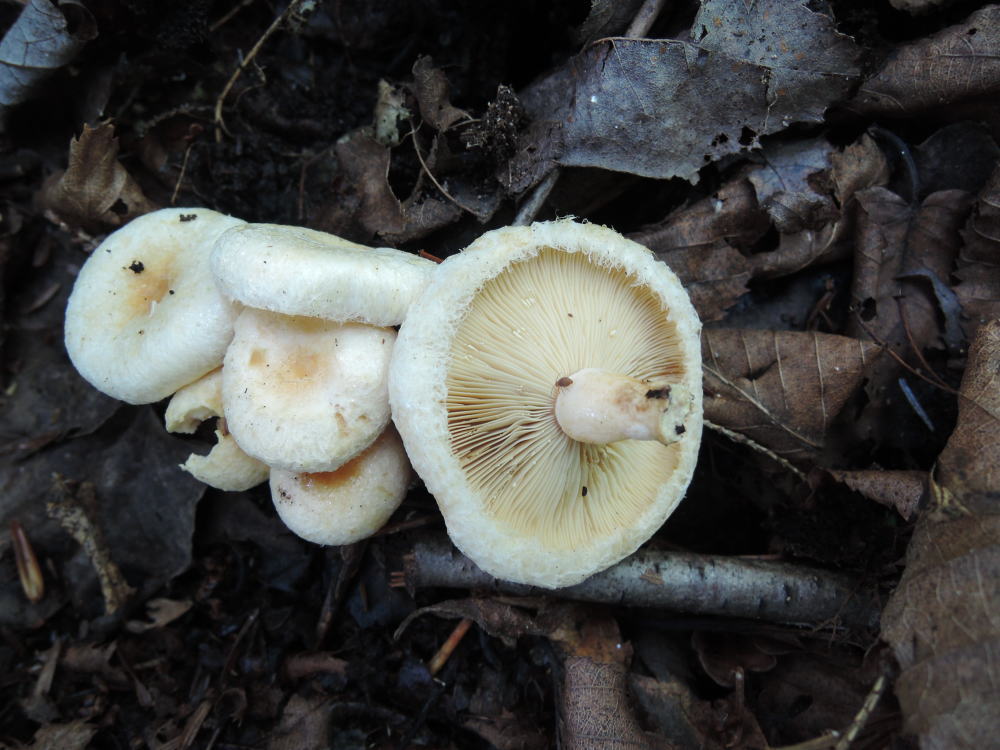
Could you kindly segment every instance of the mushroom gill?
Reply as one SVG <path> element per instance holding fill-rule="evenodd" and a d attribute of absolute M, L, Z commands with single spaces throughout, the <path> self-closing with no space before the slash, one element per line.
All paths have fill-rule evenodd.
<path fill-rule="evenodd" d="M 564 435 L 553 412 L 557 381 L 586 367 L 600 367 L 642 380 L 664 377 L 680 381 L 684 374 L 675 324 L 669 320 L 658 297 L 621 268 L 604 268 L 585 255 L 544 248 L 532 257 L 513 264 L 485 283 L 467 309 L 453 339 L 447 373 L 448 427 L 452 450 L 467 473 L 470 485 L 483 495 L 487 514 L 554 549 L 582 548 L 592 540 L 631 525 L 654 499 L 677 465 L 677 448 L 654 442 L 629 440 L 602 445 L 580 443 Z"/>

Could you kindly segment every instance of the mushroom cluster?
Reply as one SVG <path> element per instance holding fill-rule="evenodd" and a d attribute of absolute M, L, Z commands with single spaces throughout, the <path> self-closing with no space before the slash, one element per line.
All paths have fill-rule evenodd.
<path fill-rule="evenodd" d="M 272 494 L 278 513 L 294 533 L 321 544 L 345 544 L 373 534 L 403 500 L 411 470 L 398 436 L 390 424 L 386 377 L 396 330 L 412 298 L 426 283 L 434 263 L 396 250 L 367 248 L 323 233 L 291 227 L 251 224 L 204 209 L 165 209 L 139 218 L 107 237 L 82 267 L 67 307 L 66 348 L 77 370 L 99 390 L 130 403 L 151 403 L 173 394 L 165 415 L 167 430 L 191 433 L 205 420 L 217 417 L 216 444 L 207 456 L 192 455 L 181 467 L 209 485 L 225 490 L 244 490 L 270 478 Z"/>
<path fill-rule="evenodd" d="M 142 217 L 109 236 L 82 268 L 67 309 L 66 346 L 76 367 L 96 388 L 132 403 L 152 402 L 174 393 L 165 413 L 168 430 L 191 433 L 206 419 L 217 418 L 217 443 L 208 456 L 191 456 L 181 467 L 221 490 L 242 490 L 268 479 L 278 514 L 294 533 L 320 544 L 346 544 L 377 531 L 403 500 L 412 464 L 438 502 L 453 542 L 483 569 L 499 578 L 551 588 L 572 585 L 626 557 L 655 532 L 679 503 L 693 474 L 702 430 L 700 322 L 678 278 L 647 249 L 606 228 L 564 220 L 493 230 L 439 265 L 400 251 L 368 248 L 309 229 L 245 222 L 201 209 L 168 209 Z"/>

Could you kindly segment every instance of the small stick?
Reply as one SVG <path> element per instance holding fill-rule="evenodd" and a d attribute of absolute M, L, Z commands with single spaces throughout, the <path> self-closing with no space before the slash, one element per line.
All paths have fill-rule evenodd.
<path fill-rule="evenodd" d="M 642 550 L 577 585 L 553 591 L 494 579 L 456 550 L 445 538 L 432 536 L 415 544 L 412 554 L 404 557 L 405 581 L 411 592 L 423 587 L 480 588 L 521 596 L 549 595 L 571 600 L 644 608 L 814 626 L 832 621 L 849 628 L 866 629 L 876 624 L 879 610 L 875 598 L 849 577 L 805 565 L 678 552 L 666 552 Z"/>
<path fill-rule="evenodd" d="M 630 26 L 626 32 L 624 37 L 631 38 L 642 38 L 646 36 L 661 12 L 665 4 L 665 0 L 646 0 L 636 14 Z"/>
<path fill-rule="evenodd" d="M 446 641 L 428 663 L 428 670 L 431 676 L 435 675 L 442 669 L 449 658 L 470 628 L 473 622 L 470 618 L 463 618 L 456 626 Z"/>
<path fill-rule="evenodd" d="M 429 168 L 424 159 L 417 141 L 416 131 L 411 119 L 410 124 L 410 133 L 416 155 L 424 172 L 436 187 L 448 200 L 461 209 L 473 215 L 477 215 L 475 211 L 465 205 L 446 190 L 436 178 Z"/>
<path fill-rule="evenodd" d="M 222 113 L 224 101 L 243 72 L 258 54 L 263 45 L 278 29 L 283 22 L 302 4 L 305 0 L 292 0 L 284 11 L 278 16 L 261 36 L 244 59 L 239 64 L 216 101 L 214 113 L 215 133 L 216 142 L 221 143 L 223 130 L 227 132 Z"/>
<path fill-rule="evenodd" d="M 786 459 L 743 434 L 729 429 L 708 420 L 703 420 L 705 427 L 717 432 L 735 442 L 746 446 L 768 457 L 794 475 L 803 482 L 807 482 L 806 475 Z"/>
<path fill-rule="evenodd" d="M 519 209 L 513 221 L 511 226 L 527 226 L 532 222 L 547 200 L 560 176 L 561 170 L 556 165 L 534 189 L 532 193 Z"/>

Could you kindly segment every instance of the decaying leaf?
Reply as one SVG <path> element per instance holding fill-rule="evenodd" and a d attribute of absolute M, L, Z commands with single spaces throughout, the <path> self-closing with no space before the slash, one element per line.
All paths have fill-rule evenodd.
<path fill-rule="evenodd" d="M 747 4 L 705 1 L 693 25 L 689 41 L 612 38 L 598 41 L 523 93 L 522 100 L 536 124 L 523 141 L 521 149 L 533 149 L 536 163 L 552 159 L 565 166 L 589 166 L 658 178 L 681 177 L 694 181 L 705 164 L 756 145 L 760 136 L 782 130 L 794 122 L 820 122 L 828 105 L 846 93 L 858 73 L 856 59 L 858 52 L 851 39 L 836 32 L 831 17 L 811 10 L 806 2 L 775 0 Z M 556 129 L 542 126 L 545 122 L 557 124 Z"/>
<path fill-rule="evenodd" d="M 415 197 L 418 191 L 410 198 L 401 202 L 393 193 L 388 181 L 391 152 L 389 148 L 378 143 L 366 127 L 342 138 L 336 145 L 337 157 L 358 200 L 355 218 L 369 238 L 378 237 L 393 244 L 419 238 L 456 220 L 463 210 L 453 203 L 429 196 Z"/>
<path fill-rule="evenodd" d="M 444 132 L 460 121 L 470 119 L 469 114 L 451 104 L 449 83 L 445 74 L 440 68 L 435 67 L 431 58 L 422 55 L 414 64 L 412 71 L 414 78 L 414 89 L 422 117 L 437 131 Z"/>
<path fill-rule="evenodd" d="M 823 445 L 827 429 L 846 401 L 860 384 L 879 353 L 878 345 L 851 338 L 822 333 L 736 329 L 705 329 L 702 339 L 706 419 L 740 433 L 789 460 L 805 460 L 816 456 Z"/>
<path fill-rule="evenodd" d="M 873 140 L 866 135 L 841 150 L 820 138 L 767 149 L 762 152 L 763 164 L 753 166 L 708 197 L 676 210 L 664 220 L 629 236 L 652 250 L 679 275 L 703 321 L 717 320 L 746 292 L 749 279 L 782 276 L 849 253 L 848 241 L 853 225 L 853 199 L 856 191 L 888 181 L 887 160 Z M 777 250 L 747 254 L 773 224 L 781 233 Z"/>
<path fill-rule="evenodd" d="M 155 598 L 146 603 L 147 611 L 150 617 L 150 621 L 131 620 L 126 623 L 126 629 L 132 633 L 142 633 L 157 628 L 163 627 L 183 615 L 190 610 L 193 604 L 192 600 L 174 600 L 166 598 Z"/>
<path fill-rule="evenodd" d="M 855 104 L 869 114 L 902 115 L 945 106 L 974 97 L 991 97 L 1000 91 L 1000 6 L 988 5 L 972 14 L 963 22 L 901 47 L 891 54 L 879 71 L 862 85 L 855 99 Z"/>
<path fill-rule="evenodd" d="M 49 179 L 43 188 L 42 203 L 69 224 L 95 233 L 111 227 L 118 227 L 139 215 L 152 211 L 157 207 L 148 200 L 135 180 L 118 161 L 119 144 L 114 134 L 114 126 L 108 121 L 93 128 L 86 124 L 80 136 L 71 141 L 67 171 Z"/>
<path fill-rule="evenodd" d="M 882 636 L 891 646 L 902 669 L 895 687 L 908 731 L 918 735 L 925 750 L 971 750 L 994 745 L 1000 704 L 997 646 L 1000 641 L 1000 498 L 997 470 L 1000 465 L 1000 446 L 995 438 L 1000 430 L 1000 320 L 993 320 L 981 327 L 969 353 L 967 368 L 962 382 L 958 422 L 940 458 L 932 507 L 921 515 L 907 553 L 907 565 L 901 582 L 883 612 Z"/>
<path fill-rule="evenodd" d="M 829 469 L 825 472 L 836 481 L 844 483 L 851 489 L 874 501 L 895 509 L 907 521 L 915 512 L 927 493 L 928 476 L 925 472 L 917 471 L 871 469 L 865 470 L 845 470 Z"/>
<path fill-rule="evenodd" d="M 66 723 L 49 723 L 36 729 L 31 745 L 21 746 L 26 750 L 83 750 L 87 747 L 99 728 L 82 720 L 77 720 Z M 0 743 L 0 747 L 4 750 L 12 749 L 12 747 L 4 743 Z"/>
<path fill-rule="evenodd" d="M 979 194 L 973 211 L 962 233 L 964 243 L 959 254 L 956 275 L 960 281 L 955 288 L 965 316 L 963 326 L 970 340 L 974 337 L 976 330 L 989 319 L 1000 317 L 1000 166 L 993 173 Z"/>
<path fill-rule="evenodd" d="M 751 184 L 743 179 L 726 183 L 714 194 L 672 213 L 665 221 L 633 234 L 629 237 L 651 249 L 679 276 L 702 320 L 717 320 L 746 290 L 746 284 L 750 277 L 750 262 L 736 248 L 750 246 L 766 232 L 768 224 L 766 216 L 759 208 Z"/>
<path fill-rule="evenodd" d="M 294 693 L 285 706 L 279 723 L 267 739 L 266 750 L 322 750 L 329 747 L 330 716 L 333 709 L 331 698 L 322 695 L 302 696 Z"/>
<path fill-rule="evenodd" d="M 37 91 L 38 85 L 53 72 L 71 62 L 87 42 L 95 38 L 98 33 L 96 21 L 84 4 L 75 0 L 63 0 L 56 5 L 48 0 L 30 0 L 25 5 L 18 19 L 7 31 L 0 43 L 0 114 L 6 108 L 26 100 Z"/>

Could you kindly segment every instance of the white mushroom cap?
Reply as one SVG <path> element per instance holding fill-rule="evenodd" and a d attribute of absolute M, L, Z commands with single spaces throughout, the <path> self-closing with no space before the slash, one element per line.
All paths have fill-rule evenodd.
<path fill-rule="evenodd" d="M 402 321 L 411 302 L 426 284 L 436 264 L 412 254 L 388 248 L 369 248 L 326 233 L 297 227 L 263 224 L 247 224 L 220 237 L 212 253 L 212 268 L 221 289 L 232 298 L 246 305 L 289 315 L 300 315 L 344 322 L 360 322 L 378 326 L 398 325 Z"/>
<path fill-rule="evenodd" d="M 410 482 L 411 471 L 404 448 L 394 428 L 390 425 L 368 449 L 333 472 L 300 474 L 274 469 L 271 475 L 272 498 L 280 519 L 298 536 L 317 544 L 340 545 L 352 543 L 369 537 L 381 528 L 401 503 Z"/>
<path fill-rule="evenodd" d="M 66 308 L 65 345 L 75 367 L 96 389 L 124 401 L 137 404 L 158 401 L 220 365 L 231 335 L 235 309 L 216 287 L 209 266 L 210 251 L 219 234 L 243 221 L 205 209 L 164 209 L 137 218 L 107 237 L 82 266 Z"/>
<path fill-rule="evenodd" d="M 220 367 L 181 389 L 171 399 L 164 414 L 167 431 L 179 433 L 193 433 L 201 423 L 208 419 L 218 417 L 218 427 L 215 431 L 216 444 L 206 456 L 191 454 L 180 467 L 209 486 L 226 491 L 242 491 L 260 484 L 268 479 L 269 469 L 265 464 L 246 454 L 226 428 L 222 403 L 222 376 Z"/>
<path fill-rule="evenodd" d="M 553 588 L 571 585 L 627 556 L 658 529 L 680 500 L 692 476 L 702 431 L 700 322 L 676 276 L 643 247 L 606 228 L 566 220 L 498 230 L 483 235 L 465 251 L 446 260 L 412 308 L 400 331 L 390 372 L 390 397 L 394 419 L 414 467 L 438 502 L 453 542 L 484 570 L 499 578 Z M 594 434 L 609 400 L 606 395 L 581 428 L 588 440 L 571 438 L 557 419 L 555 406 L 562 390 L 588 368 L 619 374 L 622 381 L 649 384 L 642 397 L 657 399 L 669 431 L 653 423 L 644 431 L 655 440 L 620 439 L 623 426 L 616 426 L 612 443 Z"/>
<path fill-rule="evenodd" d="M 242 448 L 271 467 L 297 472 L 332 471 L 359 454 L 383 431 L 390 417 L 387 393 L 388 366 L 396 334 L 394 330 L 353 323 L 338 323 L 312 318 L 287 316 L 246 307 L 235 323 L 235 337 L 226 353 L 223 374 L 223 405 L 228 427 Z"/>

